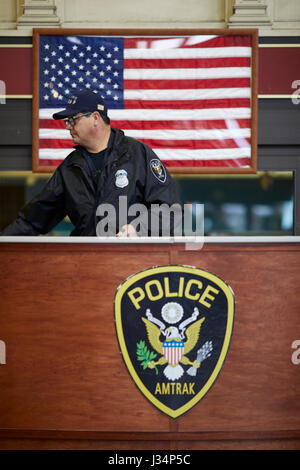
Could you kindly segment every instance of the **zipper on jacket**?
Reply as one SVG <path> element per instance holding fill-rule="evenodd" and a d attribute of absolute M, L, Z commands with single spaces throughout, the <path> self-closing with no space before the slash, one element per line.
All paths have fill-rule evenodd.
<path fill-rule="evenodd" d="M 75 167 L 80 168 L 80 169 L 84 176 L 87 182 L 92 190 L 93 194 L 96 195 L 96 191 L 91 175 L 87 172 L 85 168 L 83 168 L 80 164 L 76 163 L 72 163 L 72 165 L 69 165 Z"/>

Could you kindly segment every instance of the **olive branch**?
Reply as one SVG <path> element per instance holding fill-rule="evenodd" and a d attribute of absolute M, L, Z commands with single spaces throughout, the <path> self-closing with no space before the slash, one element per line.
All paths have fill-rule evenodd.
<path fill-rule="evenodd" d="M 145 344 L 145 341 L 141 340 L 140 341 L 137 345 L 137 360 L 141 362 L 141 366 L 142 366 L 144 370 L 148 367 L 149 367 L 148 364 L 151 363 L 154 358 L 158 355 L 152 351 L 150 352 Z M 156 375 L 158 375 L 158 370 L 156 366 L 154 366 L 151 368 L 155 367 Z"/>

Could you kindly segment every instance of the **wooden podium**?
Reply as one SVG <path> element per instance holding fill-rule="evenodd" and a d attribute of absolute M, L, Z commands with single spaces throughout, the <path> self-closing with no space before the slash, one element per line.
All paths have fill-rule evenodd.
<path fill-rule="evenodd" d="M 59 240 L 45 237 L 7 240 L 4 236 L 0 244 L 1 275 L 0 285 L 1 295 L 0 338 L 3 348 L 0 363 L 0 449 L 153 449 L 167 450 L 220 449 L 300 449 L 300 364 L 292 360 L 294 341 L 300 339 L 300 242 L 294 237 L 293 242 L 272 242 L 212 239 L 200 250 L 187 250 L 183 243 L 103 243 L 87 240 Z M 145 398 L 130 377 L 120 352 L 114 321 L 114 296 L 119 285 L 129 276 L 150 267 L 170 264 L 195 266 L 214 273 L 230 285 L 234 292 L 236 302 L 234 328 L 230 348 L 222 371 L 210 391 L 187 413 L 175 419 L 166 416 Z"/>

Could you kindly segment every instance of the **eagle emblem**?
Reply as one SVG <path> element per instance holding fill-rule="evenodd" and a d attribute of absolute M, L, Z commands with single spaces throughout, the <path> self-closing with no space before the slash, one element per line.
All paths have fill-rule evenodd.
<path fill-rule="evenodd" d="M 199 315 L 199 310 L 195 307 L 192 315 L 186 320 L 180 323 L 178 327 L 173 325 L 166 327 L 165 324 L 153 316 L 148 308 L 146 312 L 146 317 L 141 317 L 144 323 L 146 328 L 149 341 L 154 350 L 162 356 L 157 361 L 149 360 L 146 366 L 152 369 L 158 366 L 167 364 L 163 371 L 163 373 L 168 380 L 176 381 L 183 376 L 184 370 L 181 364 L 192 366 L 186 371 L 190 375 L 195 375 L 202 361 L 211 355 L 212 347 L 212 341 L 207 341 L 199 350 L 196 358 L 193 362 L 188 358 L 187 354 L 192 351 L 198 342 L 201 326 L 205 319 L 205 317 L 195 321 Z M 174 302 L 165 304 L 162 310 L 162 317 L 170 320 L 170 313 L 172 318 L 181 318 L 182 314 L 182 308 L 180 304 Z M 166 338 L 161 342 L 161 336 Z M 193 322 L 187 329 L 186 326 L 192 322 Z"/>
<path fill-rule="evenodd" d="M 164 183 L 166 180 L 166 172 L 164 167 L 162 163 L 159 159 L 152 159 L 150 162 L 150 167 L 153 174 L 158 180 Z"/>

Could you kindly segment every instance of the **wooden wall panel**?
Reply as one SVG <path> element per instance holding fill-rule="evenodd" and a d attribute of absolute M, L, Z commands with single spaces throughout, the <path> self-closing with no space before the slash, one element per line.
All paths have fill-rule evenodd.
<path fill-rule="evenodd" d="M 297 91 L 292 87 L 292 83 L 296 80 L 298 80 L 299 74 L 300 48 L 300 44 L 290 46 L 287 44 L 281 44 L 280 47 L 269 47 L 265 45 L 259 49 L 259 94 L 269 94 L 290 95 Z M 299 85 L 295 88 L 299 89 Z"/>
<path fill-rule="evenodd" d="M 0 49 L 0 64 L 4 64 L 6 65 L 1 67 L 1 80 L 5 81 L 7 95 L 32 95 L 32 49 L 31 45 L 19 45 L 17 44 L 13 45 L 9 44 L 6 48 L 4 44 Z"/>
<path fill-rule="evenodd" d="M 298 38 L 289 37 L 287 42 L 279 38 L 272 38 L 272 44 L 266 44 L 265 38 L 260 38 L 259 59 L 259 65 L 258 94 L 291 94 L 296 90 L 291 88 L 292 82 L 299 79 L 300 46 Z M 1 75 L 1 79 L 6 83 L 6 95 L 32 95 L 32 58 L 33 52 L 32 43 L 32 38 L 27 38 L 30 43 L 26 44 L 19 44 L 21 38 L 8 38 L 2 37 L 0 41 L 1 46 L 0 51 L 0 63 L 6 66 L 2 68 Z"/>
<path fill-rule="evenodd" d="M 259 99 L 258 116 L 258 155 L 260 156 L 264 150 L 263 146 L 268 146 L 273 153 L 278 152 L 284 160 L 285 155 L 293 145 L 298 151 L 298 156 L 300 156 L 300 151 L 299 147 L 300 143 L 300 134 L 297 130 L 300 125 L 300 120 L 299 105 L 294 105 L 289 97 L 288 99 Z"/>
<path fill-rule="evenodd" d="M 263 146 L 270 146 L 284 157 L 290 146 L 300 146 L 299 119 L 299 105 L 292 103 L 292 95 L 300 87 L 292 88 L 292 83 L 299 78 L 299 63 L 300 45 L 298 37 L 261 37 L 259 50 L 258 111 L 258 167 L 259 169 Z M 0 170 L 28 170 L 32 168 L 32 158 L 31 151 L 32 137 L 31 133 L 32 121 L 32 100 L 29 98 L 32 94 L 32 37 L 0 37 L 0 63 L 5 64 L 1 79 L 5 82 L 7 95 L 6 102 L 1 104 L 0 125 L 2 132 L 0 136 Z M 263 95 L 270 95 L 274 98 L 263 99 Z M 286 95 L 286 99 L 281 98 Z"/>
<path fill-rule="evenodd" d="M 99 253 L 75 251 L 48 252 L 45 248 L 33 252 L 25 248 L 22 252 L 1 253 L 1 312 L 0 325 L 1 337 L 7 345 L 8 364 L 1 371 L 0 428 L 73 429 L 108 431 L 167 431 L 169 419 L 150 407 L 129 378 L 120 353 L 115 331 L 113 306 L 115 292 L 120 283 L 129 275 L 145 268 L 145 259 L 136 253 L 119 252 L 117 256 L 113 250 L 100 247 Z M 168 252 L 150 255 L 152 264 L 169 263 Z"/>
<path fill-rule="evenodd" d="M 0 273 L 0 337 L 7 345 L 7 363 L 0 366 L 0 448 L 41 448 L 177 449 L 300 448 L 299 366 L 291 363 L 291 343 L 300 337 L 300 297 L 299 293 L 300 265 L 300 244 L 205 245 L 200 251 L 185 251 L 182 245 L 119 245 L 0 243 Z M 128 276 L 152 266 L 166 264 L 192 265 L 212 272 L 228 283 L 234 291 L 236 299 L 235 324 L 228 356 L 217 380 L 206 396 L 184 415 L 176 419 L 169 418 L 153 406 L 136 387 L 128 373 L 120 353 L 114 325 L 113 300 L 117 288 Z"/>
<path fill-rule="evenodd" d="M 290 149 L 294 149 L 296 154 L 295 159 L 299 157 L 300 135 L 299 131 L 300 125 L 300 119 L 299 106 L 293 104 L 290 99 L 260 99 L 258 109 L 258 167 L 267 145 L 272 155 L 278 155 L 284 160 L 285 156 L 290 153 Z M 0 126 L 3 131 L 0 136 L 0 170 L 28 170 L 32 168 L 31 135 L 31 100 L 22 99 L 18 100 L 14 99 L 9 99 L 1 107 L 4 112 L 0 114 Z"/>
<path fill-rule="evenodd" d="M 42 450 L 107 450 L 105 451 L 114 450 L 120 452 L 130 449 L 131 451 L 148 450 L 172 450 L 172 446 L 169 441 L 163 441 L 140 440 L 142 441 L 129 440 L 120 441 L 114 440 L 89 440 L 63 439 L 59 440 L 55 439 L 0 439 L 0 450 Z M 76 455 L 73 454 L 76 460 Z"/>
<path fill-rule="evenodd" d="M 10 146 L 14 149 L 18 146 L 23 148 L 27 146 L 31 146 L 32 115 L 31 104 L 31 100 L 25 99 L 7 99 L 5 103 L 1 104 L 0 124 L 1 130 L 0 143 L 1 149 L 6 146 Z"/>
<path fill-rule="evenodd" d="M 232 250 L 217 251 L 207 249 L 201 261 L 201 252 L 197 261 L 201 263 L 201 267 L 220 276 L 232 287 L 236 298 L 236 307 L 234 329 L 230 350 L 222 372 L 213 388 L 198 407 L 194 409 L 180 420 L 179 431 L 232 430 L 263 431 L 289 429 L 300 429 L 300 403 L 297 391 L 300 387 L 300 376 L 295 365 L 291 361 L 291 344 L 300 333 L 300 304 L 299 285 L 300 273 L 299 260 L 294 251 L 278 250 L 248 250 L 242 247 Z M 182 253 L 178 258 L 178 263 L 190 264 L 196 262 L 192 253 Z"/>

